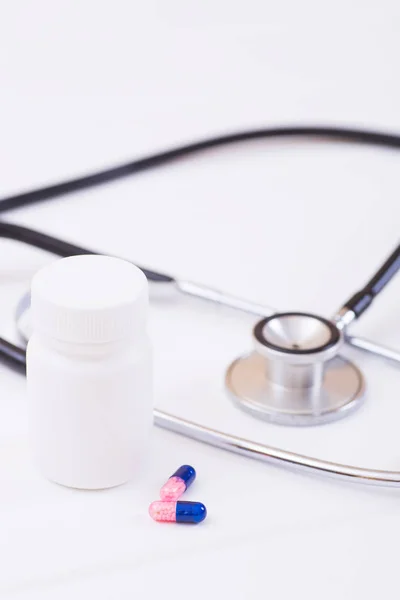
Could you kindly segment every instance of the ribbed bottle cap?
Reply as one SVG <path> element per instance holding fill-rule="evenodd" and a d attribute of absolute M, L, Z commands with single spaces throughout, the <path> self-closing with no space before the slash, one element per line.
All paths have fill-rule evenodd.
<path fill-rule="evenodd" d="M 94 255 L 85 255 L 61 259 L 40 270 L 33 278 L 31 289 L 31 297 L 33 332 L 40 332 L 50 337 L 64 342 L 81 343 L 97 343 L 117 341 L 126 338 L 142 335 L 146 329 L 148 297 L 148 284 L 144 272 L 127 261 L 111 257 Z"/>

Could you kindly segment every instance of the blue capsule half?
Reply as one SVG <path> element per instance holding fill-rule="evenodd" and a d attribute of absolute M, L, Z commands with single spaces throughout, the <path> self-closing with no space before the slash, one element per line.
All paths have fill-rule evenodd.
<path fill-rule="evenodd" d="M 183 466 L 179 467 L 171 477 L 178 477 L 184 481 L 186 485 L 186 489 L 192 484 L 196 477 L 196 472 L 194 468 L 192 466 L 188 465 L 181 465 Z"/>
<path fill-rule="evenodd" d="M 176 522 L 187 523 L 191 523 L 196 524 L 201 522 L 205 519 L 207 515 L 207 511 L 205 505 L 199 502 L 179 502 L 179 500 L 176 504 Z"/>

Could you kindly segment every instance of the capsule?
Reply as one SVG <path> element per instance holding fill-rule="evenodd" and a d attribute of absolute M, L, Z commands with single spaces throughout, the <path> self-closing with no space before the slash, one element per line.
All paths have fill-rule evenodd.
<path fill-rule="evenodd" d="M 189 523 L 196 524 L 201 522 L 207 517 L 207 511 L 205 505 L 199 502 L 169 501 L 154 501 L 149 508 L 149 513 L 152 519 L 158 522 L 168 522 Z"/>
<path fill-rule="evenodd" d="M 196 471 L 191 465 L 182 465 L 168 480 L 163 486 L 160 491 L 160 496 L 161 500 L 170 501 L 177 501 L 191 484 L 192 484 L 196 477 Z"/>

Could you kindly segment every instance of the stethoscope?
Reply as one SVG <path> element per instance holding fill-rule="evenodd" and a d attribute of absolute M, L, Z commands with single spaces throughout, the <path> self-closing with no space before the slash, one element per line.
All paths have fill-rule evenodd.
<path fill-rule="evenodd" d="M 355 410 L 361 405 L 365 395 L 365 378 L 355 364 L 339 354 L 344 342 L 400 364 L 400 353 L 365 339 L 348 335 L 347 327 L 369 307 L 374 299 L 400 268 L 400 244 L 365 286 L 350 298 L 330 320 L 317 315 L 297 312 L 277 313 L 270 308 L 194 283 L 177 279 L 148 269 L 142 269 L 150 282 L 173 287 L 178 292 L 194 296 L 263 317 L 253 329 L 254 351 L 238 358 L 227 369 L 225 382 L 229 394 L 237 406 L 257 417 L 282 425 L 317 425 L 342 418 Z M 209 148 L 253 139 L 284 136 L 309 136 L 400 148 L 400 137 L 381 133 L 346 129 L 314 127 L 295 127 L 252 131 L 215 138 L 168 151 L 81 178 L 14 196 L 0 201 L 0 212 L 56 197 L 117 179 Z M 375 485 L 400 486 L 400 471 L 382 471 L 338 464 L 271 447 L 215 430 L 156 409 L 154 415 L 156 425 L 196 440 L 252 458 Z M 0 221 L 0 236 L 22 242 L 53 253 L 61 257 L 95 253 L 86 249 L 31 229 Z M 0 357 L 16 368 L 25 370 L 25 349 L 0 338 Z M 27 341 L 30 334 L 29 295 L 22 299 L 17 310 L 17 324 L 22 337 Z"/>

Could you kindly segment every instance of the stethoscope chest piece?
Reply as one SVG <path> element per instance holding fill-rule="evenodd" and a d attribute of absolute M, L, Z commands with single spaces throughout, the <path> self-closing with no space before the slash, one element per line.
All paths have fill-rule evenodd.
<path fill-rule="evenodd" d="M 237 406 L 257 417 L 275 423 L 285 425 L 315 425 L 329 422 L 342 418 L 357 409 L 362 404 L 365 388 L 364 379 L 360 371 L 351 361 L 337 355 L 344 339 L 340 330 L 331 322 L 318 316 L 304 313 L 281 313 L 262 319 L 255 327 L 253 331 L 255 351 L 248 355 L 236 359 L 229 367 L 226 374 L 226 385 L 231 397 Z"/>

